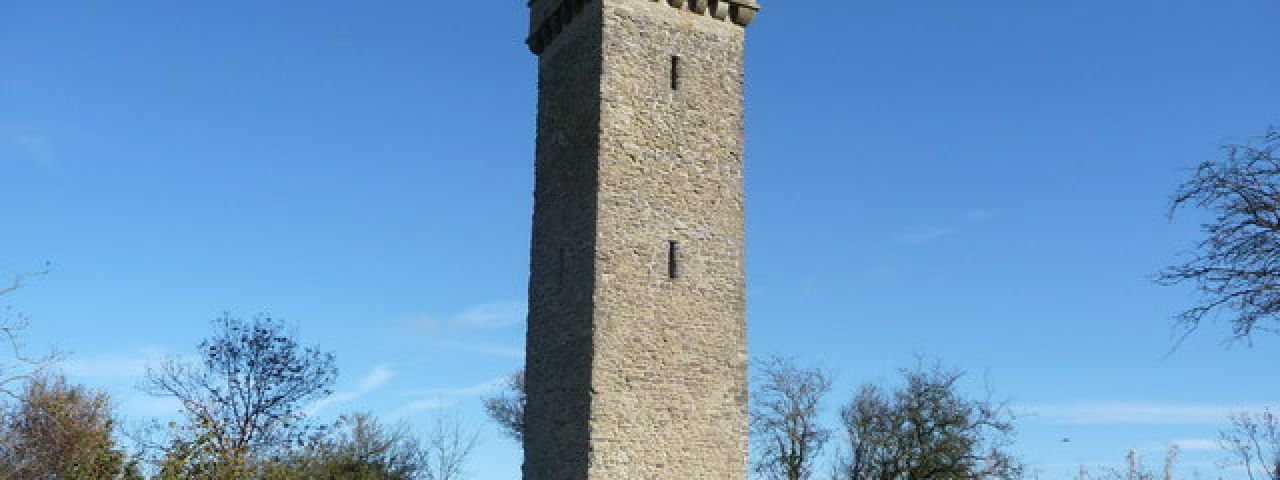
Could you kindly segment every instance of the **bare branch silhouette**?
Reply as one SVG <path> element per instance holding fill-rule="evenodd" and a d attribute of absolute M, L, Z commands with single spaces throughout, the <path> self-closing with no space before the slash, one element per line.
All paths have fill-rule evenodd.
<path fill-rule="evenodd" d="M 1255 332 L 1279 332 L 1280 308 L 1280 160 L 1276 155 L 1280 142 L 1280 128 L 1273 128 L 1252 142 L 1225 146 L 1225 159 L 1205 162 L 1198 166 L 1192 178 L 1183 184 L 1174 195 L 1170 208 L 1170 217 L 1185 207 L 1208 210 L 1214 216 L 1200 227 L 1205 235 L 1185 262 L 1169 267 L 1156 276 L 1156 282 L 1166 285 L 1191 283 L 1201 295 L 1201 301 L 1178 315 L 1179 343 L 1210 317 L 1226 315 L 1232 325 L 1232 341 L 1249 341 Z"/>

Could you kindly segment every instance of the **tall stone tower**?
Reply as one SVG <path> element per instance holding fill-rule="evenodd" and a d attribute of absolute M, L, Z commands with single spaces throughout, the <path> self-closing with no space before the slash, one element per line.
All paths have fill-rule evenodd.
<path fill-rule="evenodd" d="M 743 66 L 745 29 L 760 8 L 753 0 L 531 0 L 532 27 L 528 43 L 539 59 L 539 106 L 526 377 L 527 394 L 524 476 L 525 480 L 745 479 L 747 467 L 747 405 L 745 323 L 743 145 Z"/>

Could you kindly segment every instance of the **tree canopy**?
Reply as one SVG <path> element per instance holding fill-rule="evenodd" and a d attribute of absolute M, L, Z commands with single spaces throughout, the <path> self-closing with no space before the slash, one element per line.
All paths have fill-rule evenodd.
<path fill-rule="evenodd" d="M 958 386 L 964 372 L 935 365 L 929 368 L 921 365 L 902 371 L 904 385 L 890 390 L 871 384 L 863 385 L 857 395 L 842 408 L 840 415 L 845 442 L 836 464 L 833 477 L 842 480 L 929 480 L 1014 479 L 1023 477 L 1023 465 L 1009 450 L 1015 430 L 1013 413 L 1004 405 L 987 398 L 971 398 L 961 393 Z"/>

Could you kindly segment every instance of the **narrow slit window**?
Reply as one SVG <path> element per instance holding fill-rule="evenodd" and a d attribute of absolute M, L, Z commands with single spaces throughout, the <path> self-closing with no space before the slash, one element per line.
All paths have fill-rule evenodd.
<path fill-rule="evenodd" d="M 670 80 L 671 90 L 679 90 L 681 85 L 681 57 L 677 56 L 671 56 Z"/>
<path fill-rule="evenodd" d="M 668 275 L 669 279 L 678 279 L 680 274 L 679 267 L 679 253 L 680 255 L 679 243 L 675 241 L 668 241 Z"/>

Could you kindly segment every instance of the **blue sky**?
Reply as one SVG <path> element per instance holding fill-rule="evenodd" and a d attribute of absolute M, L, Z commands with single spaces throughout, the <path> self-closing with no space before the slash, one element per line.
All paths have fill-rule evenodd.
<path fill-rule="evenodd" d="M 1168 195 L 1194 164 L 1280 120 L 1279 4 L 1262 0 L 795 2 L 774 0 L 751 27 L 748 60 L 748 261 L 751 352 L 789 355 L 837 374 L 829 415 L 865 381 L 889 381 L 919 353 L 969 370 L 973 393 L 988 383 L 1028 415 L 1016 447 L 1049 478 L 1064 478 L 1079 465 L 1119 464 L 1128 448 L 1141 449 L 1157 465 L 1163 444 L 1181 442 L 1186 463 L 1210 476 L 1239 477 L 1212 467 L 1221 456 L 1208 445 L 1228 411 L 1279 403 L 1274 373 L 1280 342 L 1264 337 L 1252 347 L 1222 348 L 1226 326 L 1210 325 L 1170 356 L 1170 316 L 1195 299 L 1187 289 L 1155 287 L 1147 277 L 1194 244 L 1197 215 L 1170 222 L 1164 217 Z M 133 390 L 141 366 L 159 356 L 188 354 L 220 312 L 269 313 L 297 323 L 302 337 L 338 353 L 342 370 L 337 396 L 321 407 L 322 417 L 358 408 L 422 423 L 450 409 L 481 425 L 478 396 L 521 364 L 532 176 L 536 60 L 524 47 L 525 1 L 92 2 L 0 0 L 0 250 L 0 274 L 54 263 L 56 270 L 5 300 L 33 316 L 30 342 L 72 351 L 65 369 L 78 380 L 111 390 L 130 419 L 164 414 L 172 407 Z M 518 478 L 519 450 L 488 425 L 471 470 L 481 479 Z"/>

